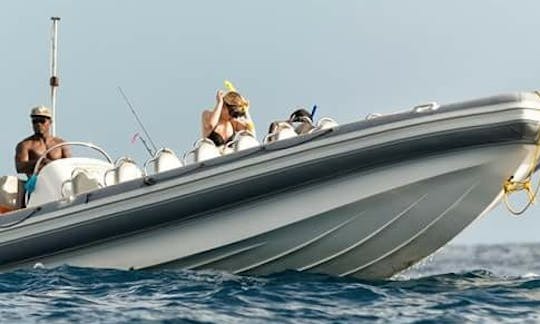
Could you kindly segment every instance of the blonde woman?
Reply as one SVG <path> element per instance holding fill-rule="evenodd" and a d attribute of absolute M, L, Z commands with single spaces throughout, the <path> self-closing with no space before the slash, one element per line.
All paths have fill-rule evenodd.
<path fill-rule="evenodd" d="M 249 101 L 247 100 L 237 92 L 233 91 L 225 92 L 219 90 L 216 95 L 216 104 L 213 109 L 203 111 L 202 116 L 202 136 L 211 140 L 217 147 L 221 147 L 232 141 L 236 133 L 245 130 L 255 133 L 253 123 L 247 111 L 249 107 Z"/>

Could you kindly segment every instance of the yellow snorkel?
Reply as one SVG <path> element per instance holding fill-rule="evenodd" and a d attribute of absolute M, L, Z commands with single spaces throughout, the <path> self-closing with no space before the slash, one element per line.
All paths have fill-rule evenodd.
<path fill-rule="evenodd" d="M 226 91 L 232 91 L 237 92 L 236 88 L 234 86 L 230 81 L 226 80 L 224 80 L 224 84 L 226 89 L 228 90 Z"/>
<path fill-rule="evenodd" d="M 249 105 L 245 105 L 244 110 L 246 115 L 247 123 L 247 127 L 249 131 L 253 133 L 254 136 L 255 134 L 255 127 L 251 117 L 249 113 Z M 228 92 L 229 91 L 238 92 L 235 87 L 230 81 L 226 80 L 224 80 L 224 85 Z"/>

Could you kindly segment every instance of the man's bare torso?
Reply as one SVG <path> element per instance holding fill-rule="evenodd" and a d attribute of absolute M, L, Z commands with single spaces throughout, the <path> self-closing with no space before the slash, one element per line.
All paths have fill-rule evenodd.
<path fill-rule="evenodd" d="M 21 173 L 31 174 L 37 160 L 50 148 L 65 141 L 60 138 L 49 136 L 45 137 L 37 135 L 33 135 L 26 138 L 17 145 L 16 150 L 16 159 L 17 171 Z M 63 147 L 52 150 L 48 153 L 41 166 L 43 166 L 53 160 L 69 157 L 70 153 L 67 147 Z"/>

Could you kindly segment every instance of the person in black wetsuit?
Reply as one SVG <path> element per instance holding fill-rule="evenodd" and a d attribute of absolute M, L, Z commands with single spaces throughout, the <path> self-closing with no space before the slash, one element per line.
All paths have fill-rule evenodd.
<path fill-rule="evenodd" d="M 253 123 L 246 112 L 249 106 L 249 102 L 238 93 L 234 91 L 224 92 L 219 90 L 216 95 L 216 105 L 213 109 L 203 111 L 202 116 L 202 136 L 213 141 L 216 146 L 220 147 L 231 141 L 236 133 L 243 130 L 254 131 Z"/>

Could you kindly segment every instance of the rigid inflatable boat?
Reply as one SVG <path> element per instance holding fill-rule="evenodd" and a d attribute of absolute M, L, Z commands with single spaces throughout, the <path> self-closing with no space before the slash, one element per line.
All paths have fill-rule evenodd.
<path fill-rule="evenodd" d="M 53 161 L 37 172 L 37 181 L 25 207 L 5 213 L 0 218 L 0 270 L 37 266 L 54 267 L 65 264 L 84 267 L 127 269 L 177 268 L 188 269 L 216 269 L 238 274 L 262 275 L 289 270 L 362 278 L 385 278 L 407 268 L 439 249 L 471 223 L 501 201 L 505 181 L 511 177 L 517 181 L 525 179 L 536 166 L 538 138 L 540 127 L 540 98 L 534 93 L 517 93 L 440 106 L 435 103 L 388 115 L 373 114 L 364 120 L 341 125 L 326 121 L 300 135 L 293 134 L 286 127 L 268 136 L 262 144 L 248 136 L 236 139 L 227 155 L 203 153 L 204 139 L 186 157 L 187 164 L 169 150 L 162 150 L 141 170 L 127 158 L 115 163 L 105 152 L 90 144 L 68 143 L 98 149 L 104 160 L 78 157 Z M 6 197 L 20 197 L 20 191 L 12 190 Z"/>

